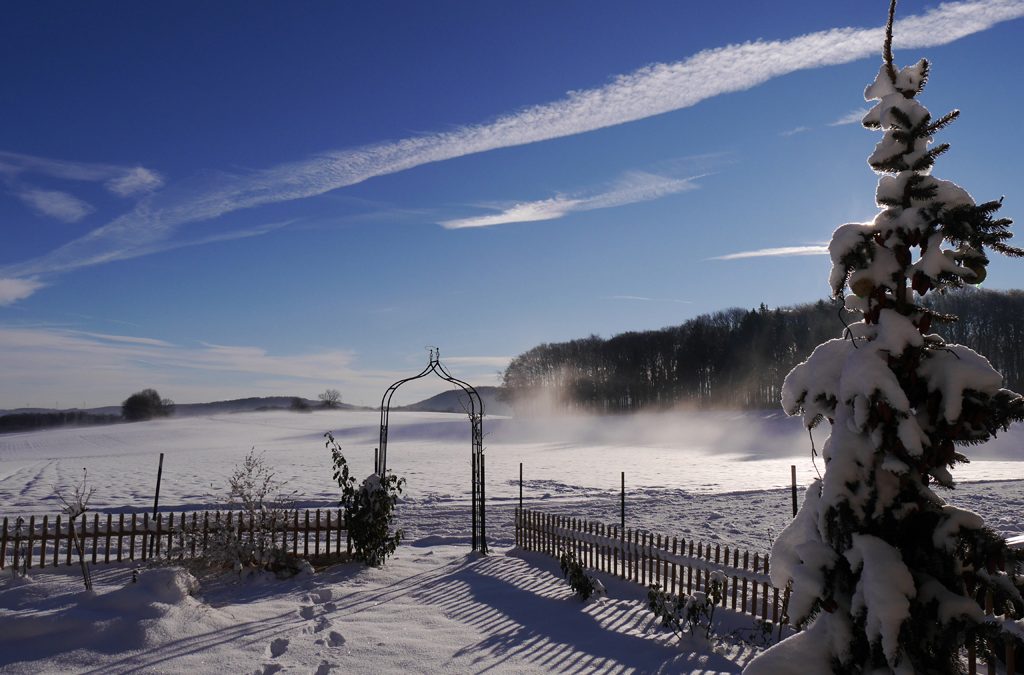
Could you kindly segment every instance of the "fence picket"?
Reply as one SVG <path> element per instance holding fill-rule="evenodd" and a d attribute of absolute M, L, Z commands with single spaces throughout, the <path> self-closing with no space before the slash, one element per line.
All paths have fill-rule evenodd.
<path fill-rule="evenodd" d="M 162 530 L 163 514 L 157 514 L 156 519 L 156 531 L 152 541 L 155 541 L 155 557 L 159 558 L 161 551 Z M 151 558 L 154 554 L 151 551 Z M 173 518 L 173 513 L 171 517 Z"/>
<path fill-rule="evenodd" d="M 98 536 L 99 530 L 99 514 L 95 512 L 93 521 L 92 544 L 92 557 L 91 561 L 93 564 L 97 563 Z M 83 526 L 84 524 L 84 513 L 83 515 Z"/>
<path fill-rule="evenodd" d="M 67 523 L 68 527 L 66 558 L 66 565 L 69 566 L 72 564 L 72 542 L 76 542 L 76 538 L 74 526 L 74 519 L 69 516 Z"/>
<path fill-rule="evenodd" d="M 763 620 L 768 620 L 768 603 L 769 583 L 766 581 L 762 583 L 762 599 L 761 616 Z M 763 560 L 764 575 L 768 577 L 770 573 L 769 556 L 766 554 Z M 777 589 L 775 589 L 776 593 L 777 596 Z"/>
<path fill-rule="evenodd" d="M 46 543 L 48 536 L 48 515 L 43 515 L 42 525 L 40 549 L 39 564 L 40 568 L 45 568 L 46 564 Z M 0 557 L 0 567 L 2 567 L 2 557 Z"/>
<path fill-rule="evenodd" d="M 687 590 L 687 594 L 691 594 L 693 591 L 693 587 L 692 583 L 693 579 L 693 569 L 692 565 L 688 560 L 686 568 L 686 573 L 687 579 L 686 584 Z M 691 538 L 688 545 L 688 550 L 687 557 L 692 560 L 693 556 L 693 541 Z M 684 540 L 684 550 L 687 548 Z"/>
<path fill-rule="evenodd" d="M 149 517 L 148 512 L 143 514 L 143 520 L 142 524 L 143 528 L 141 540 L 141 548 L 140 552 L 141 560 L 145 561 L 147 559 L 149 548 L 150 535 L 149 530 Z"/>
<path fill-rule="evenodd" d="M 326 542 L 325 555 L 329 556 L 331 552 L 331 514 L 330 510 L 327 510 L 326 513 L 327 522 L 326 527 Z"/>
<path fill-rule="evenodd" d="M 136 525 L 136 514 L 133 512 L 131 520 L 131 529 L 129 541 L 129 559 L 134 561 L 135 557 L 135 547 Z M 59 515 L 58 518 L 59 521 Z"/>
<path fill-rule="evenodd" d="M 190 543 L 190 558 L 196 558 L 196 549 L 199 530 L 197 524 L 198 516 L 197 512 L 193 512 L 192 517 Z"/>
<path fill-rule="evenodd" d="M 742 580 L 742 587 L 741 596 L 742 594 L 741 613 L 747 613 L 747 579 L 745 575 Z M 745 550 L 743 558 L 743 570 L 745 571 L 749 570 L 749 552 Z"/>
<path fill-rule="evenodd" d="M 17 518 L 15 522 L 13 545 L 13 567 L 16 573 L 21 566 L 21 562 L 20 558 L 21 554 L 21 526 L 23 519 Z"/>
<path fill-rule="evenodd" d="M 27 556 L 26 564 L 27 568 L 31 568 L 34 555 L 35 525 L 35 515 L 29 517 L 27 546 L 28 545 L 26 554 Z"/>
<path fill-rule="evenodd" d="M 671 592 L 674 594 L 678 593 L 677 579 L 678 567 L 678 563 L 674 560 L 672 566 Z M 678 537 L 674 536 L 673 537 L 672 551 L 674 559 L 678 553 Z"/>
<path fill-rule="evenodd" d="M 108 513 L 107 518 L 105 534 L 104 553 L 104 563 L 109 563 L 110 555 L 110 550 L 112 522 L 112 514 Z"/>

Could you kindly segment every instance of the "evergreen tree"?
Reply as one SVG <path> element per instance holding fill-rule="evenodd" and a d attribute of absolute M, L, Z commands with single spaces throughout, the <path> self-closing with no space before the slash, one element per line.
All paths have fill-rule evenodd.
<path fill-rule="evenodd" d="M 1019 257 L 1024 251 L 1008 245 L 1010 220 L 995 217 L 1001 202 L 976 203 L 963 188 L 931 175 L 932 165 L 950 146 L 931 145 L 933 135 L 958 117 L 958 110 L 934 119 L 916 99 L 929 77 L 928 61 L 898 69 L 893 64 L 891 45 L 895 0 L 891 3 L 881 70 L 864 97 L 877 103 L 863 119 L 864 126 L 884 132 L 868 162 L 880 176 L 875 199 L 882 210 L 871 223 L 842 225 L 834 232 L 829 248 L 833 264 L 830 283 L 834 297 L 863 316 L 842 338 L 825 342 L 787 376 L 782 391 L 783 408 L 790 414 L 802 414 L 808 428 L 827 418 L 832 433 L 824 448 L 825 476 L 811 485 L 801 511 L 773 545 L 772 581 L 779 586 L 791 585 L 790 618 L 808 628 L 761 655 L 747 668 L 750 675 L 786 672 L 823 673 L 960 673 L 960 648 L 1012 640 L 1024 647 L 1022 613 L 1020 569 L 1011 549 L 977 515 L 946 503 L 933 488 L 954 488 L 950 469 L 968 459 L 957 449 L 982 442 L 1024 417 L 1024 398 L 1002 387 L 1002 378 L 980 354 L 932 334 L 932 324 L 953 319 L 925 306 L 922 296 L 984 279 L 988 250 Z M 990 592 L 995 610 L 987 615 L 977 601 Z M 1007 573 L 996 570 L 999 562 L 1006 563 Z"/>

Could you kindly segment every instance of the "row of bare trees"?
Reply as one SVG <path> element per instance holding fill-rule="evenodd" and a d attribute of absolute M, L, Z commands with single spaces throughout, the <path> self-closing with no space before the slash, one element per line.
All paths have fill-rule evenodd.
<path fill-rule="evenodd" d="M 830 303 L 821 301 L 789 308 L 770 309 L 763 305 L 755 310 L 731 309 L 697 317 L 680 325 L 651 331 L 629 332 L 606 339 L 595 336 L 559 343 L 542 344 L 516 357 L 504 372 L 503 383 L 508 397 L 520 411 L 530 412 L 531 406 L 547 407 L 553 398 L 565 408 L 602 412 L 624 412 L 684 405 L 699 407 L 758 409 L 777 407 L 782 383 L 786 374 L 821 342 L 841 336 L 852 316 Z M 984 353 L 1005 376 L 1008 388 L 1024 387 L 1024 291 L 986 291 L 965 289 L 929 300 L 938 311 L 958 315 L 960 320 L 940 330 L 951 341 L 964 344 Z"/>

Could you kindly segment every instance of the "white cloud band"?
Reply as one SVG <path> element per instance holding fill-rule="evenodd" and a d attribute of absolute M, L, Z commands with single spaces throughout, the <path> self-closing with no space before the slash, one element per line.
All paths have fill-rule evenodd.
<path fill-rule="evenodd" d="M 693 178 L 677 179 L 637 171 L 628 173 L 610 189 L 587 197 L 557 197 L 531 202 L 519 203 L 507 208 L 496 214 L 443 221 L 439 224 L 448 229 L 457 229 L 492 226 L 502 224 L 541 221 L 560 218 L 574 212 L 595 210 L 648 201 L 697 188 Z"/>
<path fill-rule="evenodd" d="M 824 255 L 828 255 L 828 249 L 827 245 L 805 245 L 799 246 L 768 248 L 756 250 L 732 253 L 709 258 L 711 260 L 732 260 L 762 257 L 784 257 L 791 256 Z"/>

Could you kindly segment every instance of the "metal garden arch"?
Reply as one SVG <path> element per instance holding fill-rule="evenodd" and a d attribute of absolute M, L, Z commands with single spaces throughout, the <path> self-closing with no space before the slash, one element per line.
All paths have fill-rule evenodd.
<path fill-rule="evenodd" d="M 438 348 L 430 348 L 429 362 L 426 368 L 417 375 L 397 381 L 388 388 L 382 398 L 380 432 L 377 466 L 377 474 L 384 475 L 387 465 L 387 447 L 390 406 L 393 395 L 405 383 L 425 377 L 432 372 L 442 379 L 459 387 L 469 397 L 469 414 L 471 426 L 471 480 L 472 544 L 473 551 L 478 548 L 478 526 L 479 528 L 479 551 L 487 553 L 485 514 L 485 505 L 483 435 L 482 429 L 484 410 L 481 397 L 473 386 L 453 376 L 441 363 Z"/>

